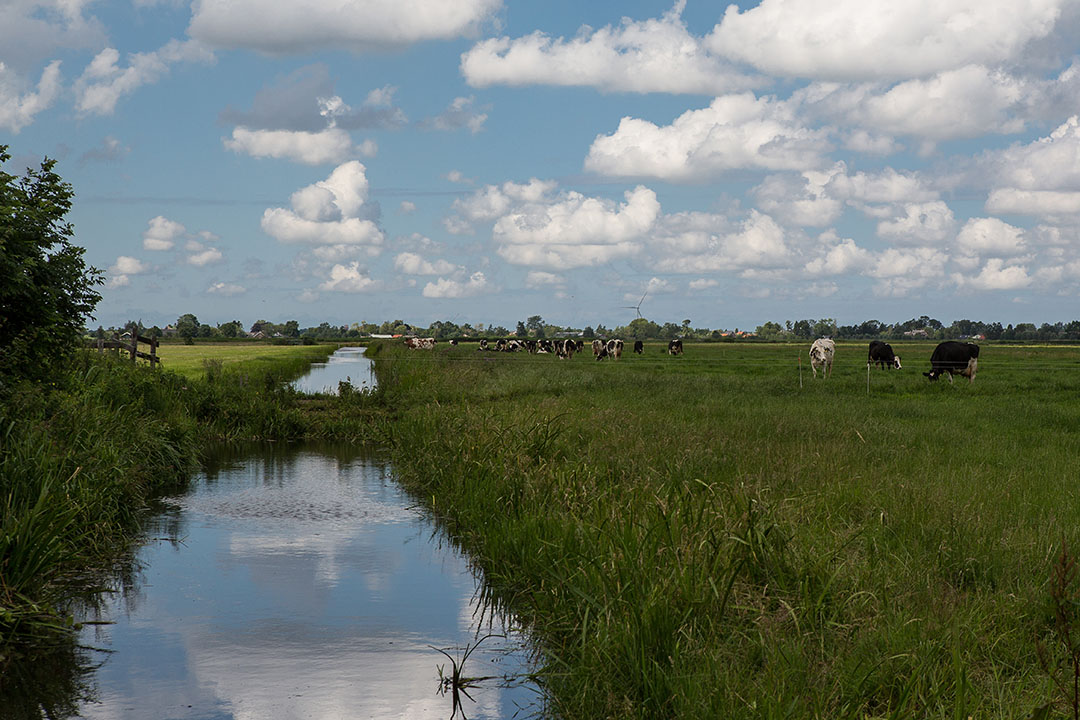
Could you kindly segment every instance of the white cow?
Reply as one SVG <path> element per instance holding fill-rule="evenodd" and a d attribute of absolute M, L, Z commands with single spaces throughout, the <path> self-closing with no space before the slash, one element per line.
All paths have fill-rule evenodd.
<path fill-rule="evenodd" d="M 822 368 L 823 379 L 831 375 L 831 371 L 835 350 L 835 344 L 833 340 L 829 338 L 819 338 L 813 343 L 809 352 L 811 365 L 815 379 L 817 376 L 817 369 Z"/>

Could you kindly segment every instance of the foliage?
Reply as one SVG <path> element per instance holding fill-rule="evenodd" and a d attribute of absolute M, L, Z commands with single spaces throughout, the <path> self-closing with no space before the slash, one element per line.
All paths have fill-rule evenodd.
<path fill-rule="evenodd" d="M 5 145 L 0 145 L 0 349 L 0 386 L 21 378 L 45 379 L 78 342 L 87 316 L 92 312 L 101 297 L 94 288 L 102 283 L 101 272 L 85 264 L 84 249 L 71 243 L 74 228 L 65 218 L 71 207 L 74 190 L 54 171 L 55 160 L 45 159 L 37 170 L 29 169 L 21 179 L 3 171 L 2 166 L 11 158 Z"/>

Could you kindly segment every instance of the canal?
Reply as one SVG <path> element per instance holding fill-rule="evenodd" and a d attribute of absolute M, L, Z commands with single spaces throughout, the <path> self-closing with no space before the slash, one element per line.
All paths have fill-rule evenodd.
<path fill-rule="evenodd" d="M 71 716 L 99 720 L 166 718 L 178 720 L 351 720 L 355 718 L 524 718 L 542 715 L 542 698 L 529 676 L 531 657 L 527 643 L 512 621 L 487 607 L 482 577 L 394 480 L 392 467 L 369 448 L 342 445 L 306 444 L 219 448 L 181 494 L 164 498 L 145 528 L 146 541 L 135 554 L 122 582 L 99 598 L 79 638 L 91 669 Z M 369 387 L 375 382 L 361 349 L 352 348 L 314 370 L 306 385 L 335 392 L 340 380 Z M 441 682 L 464 658 L 463 675 L 488 678 L 467 689 L 457 709 L 451 689 Z"/>

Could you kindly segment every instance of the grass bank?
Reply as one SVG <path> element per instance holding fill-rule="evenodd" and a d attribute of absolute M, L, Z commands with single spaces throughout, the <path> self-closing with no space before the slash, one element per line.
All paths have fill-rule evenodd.
<path fill-rule="evenodd" d="M 340 396 L 301 397 L 286 382 L 304 372 L 312 361 L 324 360 L 337 346 L 290 347 L 287 352 L 248 344 L 248 359 L 225 363 L 217 346 L 184 346 L 190 357 L 191 348 L 209 351 L 200 359 L 193 358 L 184 372 L 169 369 L 168 353 L 162 371 L 93 352 L 82 353 L 48 384 L 24 384 L 0 401 L 0 686 L 10 680 L 5 671 L 11 661 L 58 646 L 71 649 L 69 605 L 87 586 L 89 576 L 111 563 L 131 541 L 149 497 L 186 480 L 199 463 L 202 450 L 210 441 L 330 439 L 362 442 L 377 436 L 381 415 L 379 394 L 347 391 Z"/>
<path fill-rule="evenodd" d="M 439 346 L 433 353 L 381 348 L 375 359 L 394 416 L 394 462 L 402 481 L 427 503 L 484 569 L 498 596 L 530 626 L 547 660 L 543 675 L 558 715 L 567 718 L 884 718 L 889 717 L 1022 718 L 1037 708 L 1062 713 L 1073 706 L 1050 677 L 1072 678 L 1061 641 L 1049 579 L 1063 541 L 1080 548 L 1077 478 L 1080 462 L 1080 349 L 984 346 L 977 381 L 929 383 L 923 376 L 933 344 L 895 344 L 905 370 L 872 372 L 868 393 L 865 344 L 839 345 L 833 378 L 812 381 L 803 345 L 690 345 L 684 357 L 667 357 L 657 345 L 617 362 L 489 353 Z M 1059 610 L 1078 596 L 1059 592 Z"/>

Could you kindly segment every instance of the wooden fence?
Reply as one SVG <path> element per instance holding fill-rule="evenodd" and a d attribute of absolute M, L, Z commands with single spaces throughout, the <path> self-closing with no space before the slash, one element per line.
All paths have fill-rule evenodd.
<path fill-rule="evenodd" d="M 130 340 L 123 340 L 115 332 L 112 339 L 98 339 L 89 341 L 89 346 L 103 353 L 108 349 L 129 353 L 132 364 L 139 358 L 149 360 L 152 368 L 156 368 L 161 361 L 157 354 L 158 344 L 158 339 L 139 335 L 136 328 L 131 328 Z M 150 353 L 143 352 L 138 349 L 140 343 L 149 345 Z"/>

